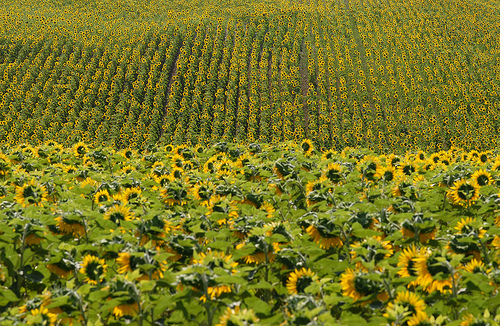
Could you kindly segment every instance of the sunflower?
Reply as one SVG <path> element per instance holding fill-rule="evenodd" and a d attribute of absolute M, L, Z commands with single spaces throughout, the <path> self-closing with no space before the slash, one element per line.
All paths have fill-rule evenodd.
<path fill-rule="evenodd" d="M 91 255 L 86 255 L 83 259 L 81 266 L 80 273 L 84 275 L 84 281 L 92 285 L 96 285 L 104 280 L 107 270 L 107 266 L 104 259 L 101 259 L 95 256 Z"/>
<path fill-rule="evenodd" d="M 94 203 L 98 204 L 103 202 L 110 201 L 111 199 L 111 197 L 107 189 L 101 189 L 94 194 Z"/>
<path fill-rule="evenodd" d="M 133 212 L 131 212 L 131 208 L 125 205 L 113 205 L 112 207 L 108 209 L 104 215 L 104 218 L 112 221 L 119 226 L 121 221 L 131 221 L 135 220 L 135 218 Z"/>
<path fill-rule="evenodd" d="M 300 145 L 302 149 L 305 156 L 309 156 L 313 153 L 314 149 L 315 149 L 313 144 L 311 140 L 307 139 L 304 139 Z"/>
<path fill-rule="evenodd" d="M 309 207 L 317 203 L 330 200 L 331 196 L 330 194 L 332 187 L 330 181 L 327 177 L 323 175 L 319 179 L 308 182 L 305 188 L 306 192 L 306 202 Z"/>
<path fill-rule="evenodd" d="M 472 174 L 471 179 L 472 183 L 480 187 L 488 185 L 491 185 L 494 181 L 490 173 L 483 169 L 481 169 L 476 171 Z"/>
<path fill-rule="evenodd" d="M 170 206 L 180 205 L 181 206 L 187 203 L 186 199 L 189 190 L 186 186 L 184 182 L 179 180 L 175 181 L 165 185 L 165 187 L 160 190 L 160 197 L 164 203 Z"/>
<path fill-rule="evenodd" d="M 127 188 L 121 193 L 122 197 L 126 204 L 132 201 L 139 200 L 141 199 L 142 191 L 140 187 L 130 187 L 132 188 Z"/>
<path fill-rule="evenodd" d="M 53 313 L 50 313 L 48 309 L 42 306 L 38 309 L 34 309 L 30 311 L 31 315 L 31 316 L 27 318 L 27 324 L 29 324 L 50 325 L 51 326 L 56 325 L 57 319 L 57 315 Z M 35 321 L 40 318 L 41 316 L 41 322 Z"/>
<path fill-rule="evenodd" d="M 25 183 L 21 186 L 16 186 L 16 192 L 15 201 L 20 204 L 24 207 L 31 205 L 43 207 L 43 202 L 47 202 L 48 193 L 45 186 L 39 183 L 32 178 L 28 183 Z"/>
<path fill-rule="evenodd" d="M 373 176 L 376 178 L 382 180 L 386 182 L 390 182 L 400 178 L 403 174 L 397 169 L 394 166 L 390 165 L 386 166 L 380 165 L 376 167 L 376 174 Z"/>
<path fill-rule="evenodd" d="M 132 149 L 124 149 L 116 153 L 122 156 L 128 160 L 129 160 L 136 156 L 137 155 L 137 151 Z"/>
<path fill-rule="evenodd" d="M 418 241 L 424 244 L 431 240 L 435 239 L 436 231 L 437 233 L 436 222 L 432 218 L 428 217 L 424 217 L 422 213 L 415 213 L 411 219 L 405 219 L 402 223 L 401 233 L 408 239 L 415 239 L 415 235 L 418 234 Z"/>
<path fill-rule="evenodd" d="M 387 306 L 387 312 L 383 315 L 389 318 L 399 320 L 401 323 L 401 325 L 415 325 L 427 319 L 427 314 L 425 311 L 426 308 L 425 301 L 416 294 L 408 291 L 398 292 L 394 301 L 389 303 Z M 400 307 L 403 307 L 402 311 Z"/>
<path fill-rule="evenodd" d="M 163 246 L 164 246 L 166 242 L 165 239 L 168 234 L 175 230 L 180 230 L 179 226 L 173 225 L 173 222 L 161 218 L 156 214 L 152 219 L 143 221 L 135 235 L 140 238 L 140 246 L 144 245 L 150 241 L 152 245 L 158 249 Z"/>
<path fill-rule="evenodd" d="M 497 158 L 493 164 L 490 170 L 493 171 L 500 171 L 500 158 Z"/>
<path fill-rule="evenodd" d="M 160 262 L 154 260 L 152 256 L 147 252 L 143 253 L 143 252 L 131 255 L 131 254 L 127 252 L 123 252 L 118 254 L 118 258 L 116 258 L 116 263 L 120 266 L 117 273 L 124 274 L 139 269 L 141 265 L 146 265 L 150 267 L 146 272 L 141 271 L 143 275 L 137 279 L 138 281 L 145 280 L 155 280 L 163 278 L 163 273 L 166 269 L 166 261 Z"/>
<path fill-rule="evenodd" d="M 403 249 L 398 258 L 398 262 L 397 266 L 402 268 L 396 273 L 401 277 L 417 277 L 417 273 L 415 267 L 415 258 L 419 257 L 425 254 L 426 249 L 422 247 L 419 249 L 416 248 L 415 245 L 411 245 L 410 247 Z M 418 286 L 418 281 L 417 283 L 416 279 L 409 282 L 407 286 L 409 288 Z"/>
<path fill-rule="evenodd" d="M 423 286 L 425 291 L 431 293 L 437 290 L 441 293 L 452 293 L 452 277 L 451 272 L 446 263 L 440 260 L 444 259 L 449 261 L 448 255 L 442 256 L 439 252 L 428 253 L 428 252 L 418 257 L 414 258 L 416 271 L 418 276 L 417 281 L 419 285 Z"/>
<path fill-rule="evenodd" d="M 413 173 L 417 171 L 416 165 L 414 162 L 410 161 L 403 161 L 398 165 L 397 169 L 400 174 L 403 174 L 407 176 L 411 176 Z"/>
<path fill-rule="evenodd" d="M 259 210 L 263 211 L 267 214 L 267 218 L 272 218 L 274 215 L 274 213 L 276 210 L 272 204 L 268 202 L 263 202 L 259 208 Z"/>
<path fill-rule="evenodd" d="M 463 218 L 458 222 L 456 227 L 453 228 L 458 231 L 459 234 L 468 235 L 474 235 L 480 237 L 478 238 L 483 238 L 487 231 L 481 227 L 482 228 L 478 228 L 472 225 L 476 222 L 476 221 L 477 220 L 470 217 L 466 217 L 468 218 Z"/>
<path fill-rule="evenodd" d="M 470 273 L 474 273 L 489 274 L 491 271 L 491 269 L 486 269 L 485 265 L 482 261 L 475 258 L 474 257 L 471 261 L 463 266 L 463 269 Z"/>
<path fill-rule="evenodd" d="M 479 198 L 479 186 L 466 179 L 460 179 L 462 180 L 455 181 L 450 189 L 447 193 L 448 198 L 452 201 L 453 204 L 462 206 L 467 207 L 471 205 L 475 201 Z"/>
<path fill-rule="evenodd" d="M 336 184 L 341 183 L 342 180 L 344 180 L 343 170 L 341 165 L 337 163 L 329 163 L 326 168 L 323 172 L 322 176 L 326 177 L 327 178 L 332 182 Z"/>
<path fill-rule="evenodd" d="M 0 153 L 0 175 L 5 176 L 10 170 L 11 162 L 7 155 Z"/>
<path fill-rule="evenodd" d="M 352 250 L 351 251 L 352 258 L 356 263 L 356 268 L 361 269 L 368 271 L 368 269 L 364 265 L 364 263 L 371 263 L 376 264 L 385 259 L 391 257 L 394 251 L 392 245 L 389 241 L 384 241 L 380 236 L 374 236 L 374 237 L 362 240 L 355 243 L 351 245 Z"/>
<path fill-rule="evenodd" d="M 136 167 L 135 167 L 131 165 L 125 165 L 127 166 L 123 166 L 118 172 L 118 173 L 123 174 L 129 174 L 134 171 L 136 171 Z"/>
<path fill-rule="evenodd" d="M 236 250 L 242 249 L 243 247 L 248 246 L 255 248 L 254 252 L 252 254 L 242 257 L 243 261 L 247 264 L 260 264 L 266 262 L 266 254 L 265 250 L 267 247 L 267 262 L 272 263 L 276 259 L 276 255 L 273 251 L 274 247 L 267 244 L 264 238 L 265 237 L 253 235 L 246 239 L 245 238 L 245 242 L 241 243 L 236 246 Z"/>
<path fill-rule="evenodd" d="M 73 151 L 75 156 L 79 158 L 83 157 L 89 150 L 88 146 L 83 142 L 79 142 L 73 146 Z"/>
<path fill-rule="evenodd" d="M 300 294 L 304 293 L 305 288 L 306 288 L 314 282 L 319 282 L 317 275 L 309 269 L 303 268 L 299 270 L 297 269 L 290 273 L 286 285 L 289 294 L 294 295 Z"/>
<path fill-rule="evenodd" d="M 227 255 L 223 252 L 219 251 L 213 251 L 209 249 L 206 253 L 200 252 L 197 258 L 193 258 L 193 265 L 199 264 L 200 265 L 208 266 L 212 269 L 216 267 L 224 269 L 232 274 L 234 274 L 238 272 L 236 268 L 239 264 L 233 260 L 232 255 Z"/>
<path fill-rule="evenodd" d="M 209 286 L 207 289 L 207 293 L 210 298 L 210 300 L 214 300 L 220 296 L 224 293 L 230 293 L 232 292 L 230 287 L 226 285 L 216 285 L 214 286 Z M 206 302 L 207 299 L 205 295 L 200 296 L 200 301 L 205 302 Z"/>
<path fill-rule="evenodd" d="M 259 317 L 258 319 L 252 309 L 240 309 L 240 306 L 236 306 L 233 308 L 228 307 L 224 313 L 219 319 L 219 323 L 214 326 L 221 326 L 242 325 L 254 325 L 259 322 Z"/>
<path fill-rule="evenodd" d="M 227 214 L 227 217 L 223 218 L 217 220 L 218 225 L 228 224 L 232 224 L 234 223 L 233 219 L 238 217 L 238 207 L 236 206 L 236 202 L 232 201 L 228 202 L 225 197 L 217 195 L 212 197 L 211 197 L 207 204 L 207 207 L 209 211 L 208 214 L 210 216 L 215 212 L 220 213 Z"/>
<path fill-rule="evenodd" d="M 131 316 L 132 317 L 137 315 L 139 310 L 139 308 L 138 304 L 135 300 L 130 298 L 130 299 L 125 300 L 127 301 L 114 307 L 112 312 L 115 317 Z"/>
<path fill-rule="evenodd" d="M 366 276 L 370 276 L 371 274 L 358 269 L 347 268 L 344 273 L 341 274 L 340 279 L 343 295 L 353 298 L 355 302 L 362 299 L 363 297 L 376 295 L 376 298 L 381 301 L 387 300 L 388 294 L 384 290 L 382 284 Z M 367 302 L 363 303 L 366 304 Z"/>
<path fill-rule="evenodd" d="M 331 149 L 326 151 L 322 154 L 323 161 L 324 160 L 331 160 L 338 156 L 339 154 L 338 152 L 333 149 Z"/>
<path fill-rule="evenodd" d="M 216 194 L 216 185 L 211 182 L 207 180 L 201 180 L 203 181 L 198 181 L 190 190 L 194 198 L 198 200 L 207 201 L 207 203 L 209 199 Z"/>
<path fill-rule="evenodd" d="M 343 246 L 343 242 L 339 236 L 338 227 L 335 227 L 335 225 L 329 225 L 326 227 L 320 223 L 319 230 L 316 226 L 310 225 L 306 230 L 307 234 L 309 234 L 315 243 L 319 245 L 321 249 L 327 250 L 333 247 L 339 248 Z M 330 227 L 329 229 L 328 226 L 334 226 L 333 231 Z M 333 224 L 332 222 L 327 224 Z"/>
<path fill-rule="evenodd" d="M 58 276 L 59 277 L 65 278 L 69 276 L 73 271 L 73 267 L 65 264 L 64 260 L 62 260 L 56 263 L 48 264 L 47 265 L 47 269 Z"/>
<path fill-rule="evenodd" d="M 70 219 L 66 217 L 56 217 L 55 219 L 57 222 L 56 226 L 61 233 L 66 234 L 70 234 L 76 237 L 80 236 L 80 237 L 85 235 L 85 228 L 84 224 L 76 220 Z"/>
<path fill-rule="evenodd" d="M 360 173 L 362 178 L 366 179 L 368 181 L 374 181 L 378 180 L 377 173 L 377 168 L 382 164 L 379 158 L 374 156 L 368 155 L 362 159 L 358 162 L 357 167 L 357 168 Z"/>

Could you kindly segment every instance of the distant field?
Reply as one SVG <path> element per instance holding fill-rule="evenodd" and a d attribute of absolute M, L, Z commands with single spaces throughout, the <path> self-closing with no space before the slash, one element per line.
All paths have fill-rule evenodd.
<path fill-rule="evenodd" d="M 0 142 L 13 145 L 23 141 L 38 144 L 53 138 L 67 145 L 80 141 L 90 144 L 140 148 L 153 143 L 207 144 L 223 140 L 242 142 L 276 142 L 308 138 L 322 148 L 367 147 L 381 151 L 402 151 L 416 147 L 430 151 L 458 147 L 481 150 L 498 146 L 499 123 L 500 47 L 498 43 L 500 4 L 495 1 L 263 1 L 33 1 L 10 1 L 3 3 L 0 11 Z"/>

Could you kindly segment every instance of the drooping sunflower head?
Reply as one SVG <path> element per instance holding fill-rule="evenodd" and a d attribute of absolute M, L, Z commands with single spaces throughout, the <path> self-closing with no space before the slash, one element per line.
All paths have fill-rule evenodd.
<path fill-rule="evenodd" d="M 477 273 L 486 275 L 490 273 L 491 269 L 486 268 L 485 263 L 480 260 L 473 258 L 470 262 L 465 264 L 463 267 L 463 269 L 470 273 L 474 273 L 477 274 Z"/>
<path fill-rule="evenodd" d="M 415 162 L 413 161 L 403 161 L 402 163 L 401 161 L 397 168 L 400 173 L 406 175 L 406 176 L 410 176 L 415 172 L 417 171 L 417 166 Z"/>
<path fill-rule="evenodd" d="M 326 168 L 323 172 L 323 176 L 324 176 L 334 183 L 340 183 L 343 179 L 344 181 L 344 174 L 343 169 L 341 165 L 337 163 L 329 163 Z"/>
<path fill-rule="evenodd" d="M 104 219 L 108 219 L 114 222 L 115 224 L 120 225 L 121 221 L 131 221 L 135 219 L 134 213 L 131 210 L 131 208 L 125 205 L 113 205 L 112 207 L 108 209 L 104 215 Z"/>
<path fill-rule="evenodd" d="M 55 274 L 59 277 L 65 278 L 71 275 L 74 270 L 74 267 L 68 264 L 62 259 L 60 261 L 52 263 L 46 265 L 48 270 Z"/>
<path fill-rule="evenodd" d="M 36 324 L 43 325 L 47 325 L 52 326 L 56 325 L 57 319 L 57 315 L 53 313 L 49 312 L 49 309 L 42 306 L 38 309 L 34 309 L 30 311 L 30 316 L 26 319 L 28 319 L 27 323 L 30 324 L 32 323 L 31 320 L 35 321 L 36 320 L 41 317 L 42 322 Z"/>
<path fill-rule="evenodd" d="M 58 232 L 65 234 L 70 234 L 76 237 L 80 237 L 85 235 L 86 229 L 85 231 L 85 226 L 81 217 L 77 216 L 72 216 L 64 215 L 55 218 L 57 223 L 56 225 Z"/>
<path fill-rule="evenodd" d="M 398 319 L 401 325 L 415 325 L 419 324 L 427 319 L 427 313 L 425 312 L 426 306 L 425 301 L 422 299 L 415 293 L 407 291 L 398 292 L 394 301 L 388 304 L 386 312 L 384 316 L 392 320 Z"/>
<path fill-rule="evenodd" d="M 254 325 L 259 322 L 259 317 L 258 319 L 252 309 L 240 309 L 240 306 L 236 306 L 234 307 L 228 307 L 224 313 L 219 319 L 219 323 L 214 326 L 222 326 L 243 325 Z"/>
<path fill-rule="evenodd" d="M 91 255 L 86 255 L 83 259 L 81 266 L 80 273 L 84 275 L 84 281 L 90 284 L 95 285 L 101 283 L 104 279 L 106 275 L 107 271 L 107 265 L 104 259 L 99 259 L 101 258 Z"/>
<path fill-rule="evenodd" d="M 6 175 L 10 169 L 11 163 L 9 157 L 4 154 L 0 153 L 0 175 Z"/>
<path fill-rule="evenodd" d="M 160 196 L 163 202 L 169 206 L 180 205 L 184 205 L 187 203 L 186 198 L 188 194 L 188 189 L 185 183 L 181 180 L 177 180 L 165 185 L 160 191 Z"/>
<path fill-rule="evenodd" d="M 429 217 L 425 217 L 423 213 L 414 213 L 411 219 L 405 219 L 402 223 L 402 227 L 401 231 L 405 238 L 414 238 L 418 233 L 418 238 L 415 239 L 421 243 L 426 243 L 430 240 L 434 239 L 437 229 L 436 225 L 436 221 Z"/>
<path fill-rule="evenodd" d="M 334 221 L 324 219 L 320 219 L 316 223 L 309 225 L 306 229 L 306 231 L 311 237 L 316 244 L 319 244 L 320 248 L 327 250 L 333 247 L 343 247 L 343 242 L 340 236 L 340 227 L 332 222 Z"/>
<path fill-rule="evenodd" d="M 226 255 L 224 252 L 218 251 L 207 250 L 206 252 L 202 252 L 197 255 L 193 258 L 193 265 L 199 264 L 207 267 L 211 270 L 218 268 L 225 270 L 228 274 L 233 274 L 237 273 L 236 267 L 238 266 L 238 262 L 234 261 L 231 255 Z"/>
<path fill-rule="evenodd" d="M 295 295 L 304 293 L 305 289 L 314 282 L 318 282 L 318 278 L 315 273 L 311 271 L 311 269 L 302 268 L 301 270 L 296 269 L 292 272 L 290 274 L 287 281 L 286 286 L 289 294 Z"/>
<path fill-rule="evenodd" d="M 27 183 L 25 183 L 21 186 L 16 186 L 16 193 L 15 200 L 24 207 L 31 205 L 43 207 L 43 203 L 47 201 L 48 193 L 45 186 L 39 183 L 33 178 Z"/>
<path fill-rule="evenodd" d="M 378 180 L 377 177 L 377 168 L 383 163 L 381 163 L 379 158 L 374 156 L 368 155 L 362 158 L 357 164 L 357 168 L 361 175 L 360 176 L 365 179 L 369 181 L 374 181 Z"/>
<path fill-rule="evenodd" d="M 381 261 L 390 257 L 391 257 L 394 251 L 392 245 L 389 241 L 385 241 L 380 237 L 374 237 L 359 241 L 351 245 L 351 251 L 352 259 L 357 262 L 357 267 L 366 269 L 365 264 L 373 263 L 375 265 Z"/>
<path fill-rule="evenodd" d="M 487 231 L 481 227 L 477 226 L 478 222 L 476 222 L 476 219 L 469 217 L 465 218 L 463 218 L 458 222 L 456 227 L 453 228 L 458 231 L 459 234 L 477 236 L 481 239 Z"/>
<path fill-rule="evenodd" d="M 370 296 L 382 301 L 386 300 L 388 297 L 387 293 L 384 292 L 383 284 L 369 277 L 370 273 L 367 273 L 359 269 L 355 269 L 347 268 L 344 273 L 340 277 L 340 281 L 343 293 L 343 295 L 353 298 L 355 302 L 362 299 L 366 296 Z M 363 303 L 366 304 L 367 302 Z"/>

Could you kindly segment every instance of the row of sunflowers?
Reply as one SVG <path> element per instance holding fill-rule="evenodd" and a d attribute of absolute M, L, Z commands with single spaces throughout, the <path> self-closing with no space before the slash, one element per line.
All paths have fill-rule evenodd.
<path fill-rule="evenodd" d="M 142 151 L 91 147 L 83 142 L 66 148 L 52 140 L 38 146 L 3 147 L 0 156 L 0 325 L 116 325 L 133 323 L 140 325 L 277 325 L 387 324 L 396 325 L 496 325 L 500 320 L 496 313 L 499 307 L 500 217 L 498 211 L 500 187 L 500 157 L 498 151 L 466 151 L 456 148 L 435 153 L 413 151 L 400 155 L 379 155 L 368 150 L 352 149 L 320 151 L 308 140 L 277 145 L 218 143 L 210 147 L 151 146 Z"/>

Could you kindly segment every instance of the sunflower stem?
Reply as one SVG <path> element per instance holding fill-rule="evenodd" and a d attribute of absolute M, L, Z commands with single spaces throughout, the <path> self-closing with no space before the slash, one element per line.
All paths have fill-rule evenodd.
<path fill-rule="evenodd" d="M 489 265 L 490 263 L 489 257 L 488 255 L 488 251 L 483 241 L 481 241 L 481 240 L 477 234 L 475 234 L 475 236 L 477 240 L 480 244 L 482 249 L 486 265 Z"/>
<path fill-rule="evenodd" d="M 22 284 L 22 280 L 24 277 L 24 271 L 22 275 L 19 271 L 23 266 L 24 262 L 23 263 L 24 258 L 25 244 L 28 231 L 30 227 L 30 223 L 26 223 L 23 229 L 23 233 L 21 245 L 21 249 L 19 262 L 19 266 L 17 276 L 18 276 L 17 283 L 17 294 L 20 294 L 20 292 Z"/>
<path fill-rule="evenodd" d="M 216 309 L 212 309 L 208 292 L 208 282 L 207 277 L 205 273 L 202 273 L 201 276 L 203 284 L 205 299 L 204 307 L 207 313 L 207 324 L 208 326 L 212 326 L 213 321 L 213 317 L 215 310 Z"/>

